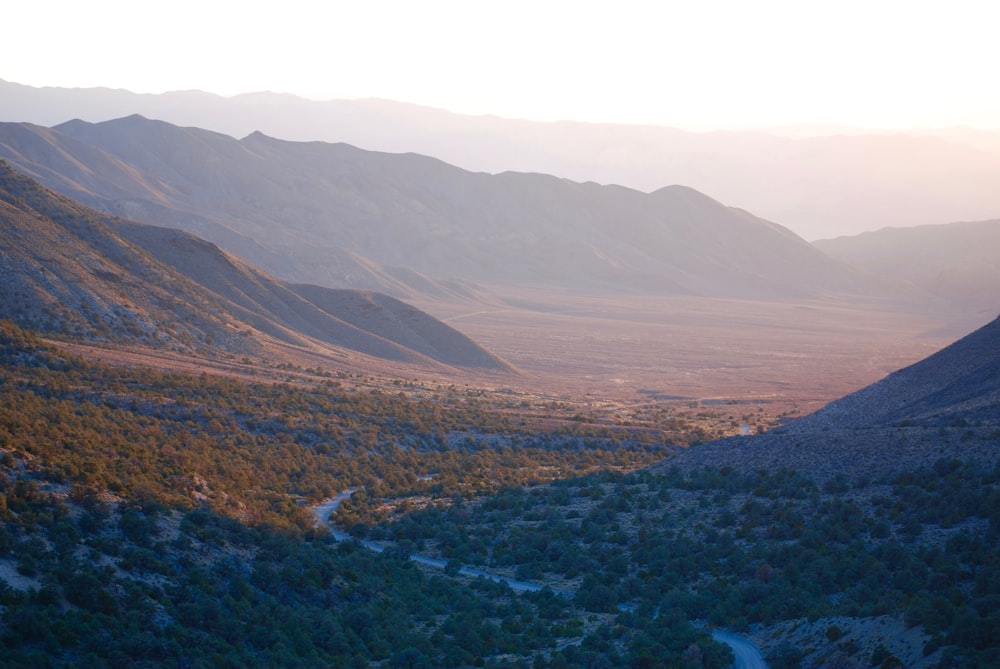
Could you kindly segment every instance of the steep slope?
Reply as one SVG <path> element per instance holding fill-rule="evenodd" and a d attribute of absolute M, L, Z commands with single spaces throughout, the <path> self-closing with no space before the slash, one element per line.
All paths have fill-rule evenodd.
<path fill-rule="evenodd" d="M 137 169 L 103 149 L 40 126 L 29 124 L 0 124 L 2 136 L 0 154 L 21 171 L 57 191 L 90 206 L 112 214 L 156 225 L 179 227 L 220 244 L 240 257 L 253 259 L 255 263 L 291 280 L 311 278 L 299 272 L 300 263 L 277 251 L 266 248 L 226 224 L 227 218 L 201 214 L 204 201 L 185 197 L 192 187 L 176 170 L 193 169 L 189 163 L 163 167 L 164 161 L 158 161 L 156 167 L 168 175 L 163 179 L 154 176 L 156 169 L 146 170 Z M 324 258 L 315 264 L 325 275 L 350 277 L 352 285 L 406 295 L 409 291 L 407 283 L 375 264 L 328 243 Z M 230 138 L 212 133 L 199 133 L 202 145 L 214 146 L 233 142 Z M 435 286 L 432 282 L 423 281 L 426 292 L 449 293 L 449 289 Z M 240 155 L 230 156 L 234 163 L 240 164 Z M 415 283 L 420 284 L 420 277 L 413 277 Z"/>
<path fill-rule="evenodd" d="M 978 424 L 1000 424 L 1000 317 L 922 361 L 889 375 L 885 379 L 834 402 L 813 414 L 790 424 L 784 431 L 796 434 L 834 429 L 861 429 L 891 427 L 903 424 L 928 426 Z"/>
<path fill-rule="evenodd" d="M 676 466 L 687 470 L 704 466 L 729 467 L 746 471 L 792 469 L 820 479 L 843 476 L 881 477 L 935 463 L 940 458 L 964 458 L 988 468 L 995 466 L 1000 456 L 997 435 L 1000 424 L 1000 317 L 924 360 L 896 372 L 878 382 L 834 402 L 816 412 L 763 435 L 725 439 L 690 448 L 657 466 L 658 470 Z"/>
<path fill-rule="evenodd" d="M 188 350 L 195 346 L 244 353 L 258 351 L 263 341 L 276 341 L 320 351 L 352 350 L 372 357 L 432 367 L 440 364 L 507 370 L 506 364 L 446 325 L 401 302 L 368 294 L 341 293 L 281 282 L 190 233 L 111 218 L 49 191 L 4 165 L 0 167 L 0 244 L 5 288 L 0 307 L 3 316 L 46 332 Z"/>
<path fill-rule="evenodd" d="M 145 344 L 187 350 L 194 346 L 214 344 L 228 351 L 254 351 L 256 343 L 229 326 L 230 316 L 219 300 L 200 290 L 189 280 L 159 264 L 150 262 L 148 257 L 113 231 L 109 217 L 42 188 L 35 182 L 0 163 L 0 249 L 2 253 L 4 290 L 0 294 L 0 312 L 19 324 L 48 332 L 82 337 L 88 339 L 137 341 Z"/>
<path fill-rule="evenodd" d="M 574 182 L 538 174 L 505 173 L 497 175 L 468 172 L 424 156 L 375 153 L 340 144 L 286 142 L 255 133 L 238 142 L 220 134 L 132 117 L 99 124 L 69 121 L 37 140 L 57 143 L 60 151 L 73 152 L 74 144 L 60 140 L 63 136 L 96 147 L 158 184 L 170 204 L 166 211 L 139 185 L 128 198 L 110 188 L 100 193 L 102 208 L 188 230 L 190 211 L 216 224 L 199 230 L 210 240 L 234 252 L 240 240 L 251 239 L 267 253 L 243 252 L 249 261 L 285 278 L 334 287 L 366 287 L 366 276 L 354 277 L 355 267 L 371 262 L 393 277 L 404 271 L 441 280 L 514 285 L 541 285 L 576 291 L 643 291 L 655 294 L 685 294 L 745 297 L 812 296 L 836 292 L 866 292 L 872 288 L 864 277 L 824 255 L 782 227 L 721 204 L 689 188 L 671 187 L 648 194 L 626 188 Z M 17 165 L 23 164 L 6 146 L 10 126 L 0 128 L 0 149 Z M 53 166 L 28 164 L 23 167 L 40 174 Z M 273 262 L 280 257 L 295 259 L 293 264 Z M 34 152 L 43 158 L 55 151 Z"/>
<path fill-rule="evenodd" d="M 990 314 L 1000 311 L 1000 262 L 996 253 L 1000 246 L 1000 219 L 983 221 L 884 229 L 855 236 L 815 241 L 814 245 L 826 254 L 869 272 L 897 280 L 905 280 L 949 301 Z"/>
<path fill-rule="evenodd" d="M 365 332 L 377 332 L 395 343 L 433 359 L 455 366 L 497 369 L 510 369 L 506 362 L 487 351 L 463 334 L 417 308 L 384 294 L 366 291 L 335 289 L 306 284 L 297 284 L 290 287 L 296 294 L 326 312 L 338 314 L 340 319 Z"/>
<path fill-rule="evenodd" d="M 449 326 L 408 304 L 384 295 L 353 290 L 337 290 L 279 281 L 209 243 L 186 232 L 134 223 L 119 223 L 115 230 L 153 256 L 225 299 L 230 310 L 259 330 L 288 343 L 307 345 L 312 341 L 320 341 L 381 358 L 406 362 L 427 362 L 431 360 L 454 366 L 499 369 L 509 369 L 504 362 Z"/>

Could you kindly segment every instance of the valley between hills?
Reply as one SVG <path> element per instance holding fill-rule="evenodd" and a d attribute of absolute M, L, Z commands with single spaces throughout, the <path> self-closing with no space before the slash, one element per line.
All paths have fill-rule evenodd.
<path fill-rule="evenodd" d="M 770 667 L 988 667 L 1000 664 L 1000 329 L 992 263 L 972 250 L 988 246 L 1000 221 L 933 230 L 809 244 L 782 226 L 683 186 L 641 191 L 532 173 L 472 173 L 421 155 L 380 153 L 322 142 L 292 142 L 254 133 L 242 139 L 133 115 L 99 122 L 0 125 L 0 666 L 315 667 L 729 667 L 751 646 Z M 332 534 L 312 512 L 337 498 Z"/>

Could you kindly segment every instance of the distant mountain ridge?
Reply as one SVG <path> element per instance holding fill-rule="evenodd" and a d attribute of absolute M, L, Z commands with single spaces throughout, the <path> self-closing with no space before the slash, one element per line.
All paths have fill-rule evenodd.
<path fill-rule="evenodd" d="M 115 219 L 50 191 L 0 163 L 0 247 L 4 288 L 0 303 L 0 316 L 39 330 L 91 340 L 137 343 L 174 350 L 222 350 L 230 353 L 259 354 L 265 341 L 275 341 L 329 354 L 347 350 L 375 358 L 434 368 L 444 365 L 509 371 L 508 365 L 450 327 L 412 307 L 387 296 L 353 291 L 336 291 L 281 282 L 190 233 Z"/>
<path fill-rule="evenodd" d="M 239 141 L 221 134 L 133 116 L 97 125 L 75 120 L 52 129 L 22 124 L 0 124 L 0 155 L 46 184 L 104 210 L 146 222 L 190 230 L 285 279 L 328 286 L 375 289 L 406 298 L 413 290 L 466 297 L 482 284 L 545 285 L 567 290 L 640 292 L 759 298 L 870 291 L 868 278 L 831 259 L 783 227 L 723 205 L 690 188 L 673 186 L 649 194 L 621 187 L 575 182 L 539 174 L 506 173 L 495 175 L 468 172 L 426 156 L 376 153 L 341 144 L 284 141 L 254 133 Z"/>
<path fill-rule="evenodd" d="M 1000 176 L 1000 133 L 952 129 L 942 131 L 916 130 L 908 133 L 825 129 L 792 135 L 759 131 L 691 132 L 665 127 L 563 122 L 545 123 L 459 114 L 387 100 L 340 100 L 316 102 L 289 95 L 254 93 L 227 98 L 193 90 L 143 96 L 122 90 L 38 88 L 0 81 L 0 121 L 29 122 L 52 126 L 78 117 L 96 123 L 137 113 L 183 126 L 197 126 L 241 138 L 257 130 L 287 140 L 345 142 L 371 150 L 421 153 L 470 170 L 497 173 L 507 171 L 548 173 L 582 182 L 593 181 L 651 191 L 672 184 L 683 184 L 788 226 L 810 240 L 869 229 L 993 218 L 1000 212 L 1000 192 L 994 186 Z"/>
<path fill-rule="evenodd" d="M 988 315 L 1000 310 L 1000 219 L 982 221 L 960 222 L 904 228 L 887 228 L 854 236 L 815 241 L 813 245 L 830 256 L 869 272 L 897 280 L 907 281 L 930 293 L 968 309 L 977 309 Z"/>

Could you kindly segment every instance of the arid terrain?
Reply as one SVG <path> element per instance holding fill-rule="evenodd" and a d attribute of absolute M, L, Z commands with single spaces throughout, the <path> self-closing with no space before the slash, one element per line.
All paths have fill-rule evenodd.
<path fill-rule="evenodd" d="M 522 296 L 522 307 L 489 307 L 463 312 L 448 305 L 420 303 L 421 307 L 493 351 L 522 372 L 511 384 L 579 397 L 613 398 L 632 402 L 740 402 L 778 408 L 779 413 L 796 406 L 805 413 L 926 356 L 964 334 L 940 329 L 945 316 L 909 314 L 887 310 L 877 302 L 862 306 L 830 301 L 779 302 L 651 296 L 559 296 L 559 309 L 545 307 L 551 297 L 541 292 Z"/>
<path fill-rule="evenodd" d="M 448 370 L 404 364 L 349 352 L 338 357 L 301 347 L 275 344 L 259 358 L 212 359 L 139 347 L 103 347 L 60 342 L 67 350 L 117 365 L 140 366 L 190 373 L 205 371 L 255 380 L 314 380 L 333 374 L 343 383 L 364 387 L 391 386 L 391 379 L 409 379 L 428 389 L 458 386 L 499 392 L 498 397 L 516 397 L 532 403 L 560 402 L 573 414 L 582 413 L 599 421 L 639 420 L 656 409 L 698 410 L 730 416 L 741 425 L 766 428 L 784 416 L 802 416 L 933 353 L 961 336 L 940 328 L 940 317 L 884 311 L 876 303 L 868 307 L 816 301 L 798 303 L 640 296 L 628 297 L 560 297 L 573 308 L 561 310 L 497 305 L 464 312 L 454 304 L 426 303 L 418 306 L 497 354 L 515 368 L 513 372 L 466 369 Z"/>
<path fill-rule="evenodd" d="M 997 269 L 996 156 L 932 135 L 772 138 L 759 134 L 623 133 L 608 126 L 545 125 L 566 135 L 539 142 L 540 127 L 467 120 L 440 138 L 471 155 L 476 126 L 512 151 L 573 146 L 555 165 L 585 156 L 584 172 L 617 156 L 641 172 L 644 151 L 693 164 L 695 180 L 671 186 L 657 170 L 648 191 L 609 176 L 596 181 L 573 170 L 475 172 L 441 161 L 449 154 L 384 153 L 317 134 L 302 141 L 258 126 L 242 139 L 129 111 L 94 124 L 81 115 L 48 129 L 17 118 L 0 124 L 0 668 L 27 666 L 537 668 L 662 667 L 809 669 L 1000 667 L 1000 274 Z M 984 212 L 991 220 L 891 229 L 811 243 L 784 225 L 861 225 L 867 197 L 881 225 L 910 224 L 943 211 Z M 382 103 L 366 103 L 364 128 L 391 129 Z M 759 212 L 734 194 L 762 193 L 766 184 L 775 200 Z M 736 183 L 723 202 L 694 188 Z M 0 80 L 0 96 L 31 93 Z M 456 115 L 437 118 L 406 143 Z"/>

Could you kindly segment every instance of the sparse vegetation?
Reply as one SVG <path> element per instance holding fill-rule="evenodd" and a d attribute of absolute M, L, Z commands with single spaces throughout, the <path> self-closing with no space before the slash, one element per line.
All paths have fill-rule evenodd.
<path fill-rule="evenodd" d="M 416 253 L 429 226 L 466 275 L 454 283 L 412 275 L 478 338 L 497 342 L 533 371 L 524 375 L 456 330 L 389 296 L 281 282 L 188 232 L 123 221 L 56 194 L 0 163 L 0 280 L 0 400 L 0 667 L 220 666 L 471 667 L 726 667 L 741 650 L 736 633 L 754 635 L 773 667 L 1000 667 L 999 320 L 929 358 L 787 427 L 782 422 L 857 383 L 843 374 L 878 375 L 938 346 L 922 335 L 940 324 L 913 313 L 883 315 L 874 285 L 764 222 L 680 187 L 649 194 L 525 175 L 475 176 L 409 156 L 436 175 L 433 189 L 398 178 L 391 225 L 368 214 L 382 205 L 364 182 L 392 156 L 267 139 L 268 154 L 288 157 L 280 170 L 263 158 L 256 133 L 242 142 L 239 154 L 257 168 L 226 173 L 221 153 L 209 179 L 192 178 L 202 161 L 167 170 L 159 220 L 199 213 L 220 231 L 283 220 L 284 249 L 299 247 L 300 272 L 359 272 L 349 280 L 397 289 L 411 272 L 437 272 L 440 256 Z M 364 163 L 347 198 L 309 156 Z M 386 268 L 357 249 L 380 237 L 401 245 L 404 266 Z M 319 230 L 334 200 L 348 224 L 325 251 Z M 489 215 L 470 222 L 473 192 L 501 194 Z M 540 198 L 509 198 L 516 181 L 534 185 Z M 334 535 L 315 520 L 337 504 Z M 446 234 L 460 221 L 477 239 Z M 489 298 L 462 279 L 489 281 Z M 806 400 L 785 394 L 807 380 Z M 770 432 L 721 444 L 719 436 Z M 114 184 L 115 199 L 129 190 L 125 176 Z M 615 227 L 590 225 L 614 211 Z M 479 188 L 440 188 L 474 178 Z M 153 127 L 143 118 L 127 122 L 138 132 Z M 178 146 L 202 131 L 170 135 Z M 900 348 L 900 331 L 922 336 Z M 830 298 L 859 289 L 867 299 Z M 247 191 L 251 175 L 272 175 Z M 254 191 L 256 201 L 221 194 Z M 562 244 L 572 227 L 579 248 Z M 29 128 L 37 146 L 55 147 Z M 160 136 L 180 131 L 157 122 Z"/>
<path fill-rule="evenodd" d="M 648 391 L 648 402 L 632 403 L 410 381 L 326 369 L 308 357 L 261 359 L 262 349 L 239 345 L 219 354 L 219 341 L 250 343 L 256 334 L 227 332 L 223 304 L 201 300 L 198 319 L 161 329 L 147 302 L 95 298 L 76 291 L 51 300 L 20 283 L 4 294 L 3 312 L 51 334 L 107 343 L 138 342 L 183 353 L 190 370 L 208 358 L 227 375 L 156 370 L 110 348 L 111 366 L 68 354 L 6 320 L 0 326 L 0 666 L 248 666 L 727 666 L 731 653 L 703 627 L 776 630 L 767 651 L 773 666 L 860 661 L 887 667 L 903 665 L 900 648 L 862 643 L 842 621 L 894 617 L 922 631 L 927 665 L 966 667 L 998 665 L 1000 501 L 993 377 L 988 370 L 975 376 L 985 389 L 974 406 L 963 397 L 962 409 L 925 404 L 921 416 L 899 414 L 898 393 L 869 393 L 866 408 L 892 421 L 862 437 L 849 425 L 823 429 L 825 465 L 795 472 L 788 464 L 817 461 L 814 435 L 793 432 L 728 450 L 729 466 L 719 465 L 719 446 L 702 451 L 704 465 L 636 472 L 670 454 L 673 445 L 700 443 L 737 432 L 765 431 L 796 410 L 676 397 Z M 315 523 L 310 507 L 349 488 L 358 491 L 335 512 L 338 525 L 387 548 L 378 555 L 351 541 L 336 543 Z M 40 213 L 70 230 L 99 229 L 107 222 L 61 198 L 43 199 Z M 462 575 L 467 564 L 550 587 L 520 595 L 493 580 Z M 830 620 L 805 648 L 778 628 L 796 620 Z M 102 256 L 150 271 L 119 238 L 102 236 Z M 6 172 L 8 204 L 36 187 Z M 428 571 L 406 558 L 417 553 L 442 560 L 443 571 Z M 111 265 L 86 270 L 115 287 L 122 282 Z M 163 293 L 155 308 L 186 309 Z M 889 438 L 897 456 L 890 464 L 882 440 Z M 769 446 L 798 440 L 794 451 Z M 844 452 L 855 462 L 834 464 Z"/>

